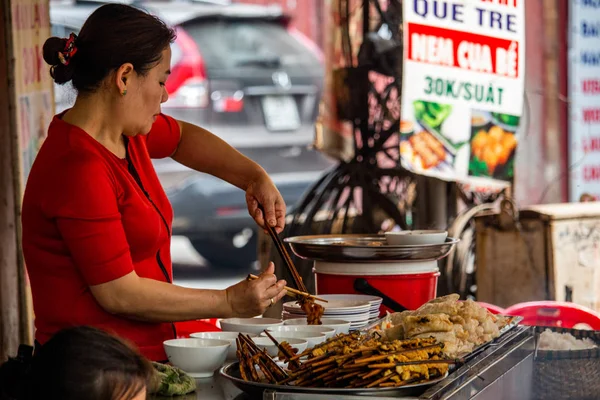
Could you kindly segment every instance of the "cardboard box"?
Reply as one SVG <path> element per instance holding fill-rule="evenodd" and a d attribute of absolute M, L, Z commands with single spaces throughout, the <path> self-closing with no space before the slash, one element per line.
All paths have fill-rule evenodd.
<path fill-rule="evenodd" d="M 477 267 L 477 299 L 504 307 L 525 301 L 546 300 L 570 301 L 600 312 L 600 203 L 571 203 L 535 206 L 521 210 L 517 218 L 510 221 L 501 213 L 485 214 L 476 218 L 477 243 L 476 247 Z"/>

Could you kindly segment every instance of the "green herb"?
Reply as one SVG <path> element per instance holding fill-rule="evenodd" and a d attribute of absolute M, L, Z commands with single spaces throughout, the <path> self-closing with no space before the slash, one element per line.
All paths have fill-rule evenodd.
<path fill-rule="evenodd" d="M 452 107 L 451 105 L 428 102 L 419 100 L 412 102 L 415 110 L 415 115 L 418 120 L 422 121 L 430 127 L 434 129 L 438 129 L 445 119 L 449 116 L 452 111 Z"/>
<path fill-rule="evenodd" d="M 192 392 L 196 390 L 196 381 L 180 369 L 173 366 L 152 362 L 155 372 L 148 391 L 153 394 L 157 394 L 163 396 L 181 396 Z"/>
<path fill-rule="evenodd" d="M 497 119 L 500 122 L 507 125 L 514 127 L 518 127 L 520 122 L 520 118 L 521 117 L 508 114 L 496 113 L 492 113 L 493 117 Z"/>
<path fill-rule="evenodd" d="M 513 178 L 514 176 L 514 157 L 510 159 L 507 165 L 507 171 L 506 178 Z"/>
<path fill-rule="evenodd" d="M 490 176 L 488 167 L 486 163 L 482 160 L 478 159 L 477 157 L 473 156 L 470 161 L 469 164 L 469 171 L 470 175 L 475 176 L 481 176 L 488 177 Z"/>

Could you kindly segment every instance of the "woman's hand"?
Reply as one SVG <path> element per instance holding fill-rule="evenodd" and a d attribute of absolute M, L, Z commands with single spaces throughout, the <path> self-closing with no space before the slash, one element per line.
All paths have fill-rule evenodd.
<path fill-rule="evenodd" d="M 266 173 L 262 173 L 258 179 L 250 183 L 246 191 L 246 200 L 249 213 L 255 220 L 258 225 L 266 230 L 265 217 L 259 207 L 259 203 L 264 208 L 266 216 L 266 220 L 271 227 L 275 227 L 276 232 L 281 234 L 285 225 L 286 205 L 280 193 L 269 177 Z"/>
<path fill-rule="evenodd" d="M 259 279 L 250 281 L 245 280 L 226 289 L 226 298 L 233 317 L 252 317 L 263 314 L 269 307 L 277 302 L 286 295 L 286 291 L 284 288 L 287 283 L 283 280 L 277 281 L 274 271 L 274 264 L 270 263 L 267 269 L 260 275 Z"/>

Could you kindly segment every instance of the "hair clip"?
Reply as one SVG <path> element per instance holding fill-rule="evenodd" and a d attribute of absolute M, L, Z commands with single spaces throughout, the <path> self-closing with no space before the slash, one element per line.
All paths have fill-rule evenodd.
<path fill-rule="evenodd" d="M 58 53 L 58 57 L 61 63 L 66 66 L 69 65 L 71 58 L 77 53 L 77 48 L 75 44 L 75 40 L 77 39 L 77 35 L 75 33 L 71 33 L 66 43 L 63 51 Z"/>

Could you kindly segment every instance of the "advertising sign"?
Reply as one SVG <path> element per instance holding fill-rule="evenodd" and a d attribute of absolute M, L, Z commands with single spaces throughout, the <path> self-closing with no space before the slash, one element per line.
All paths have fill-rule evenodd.
<path fill-rule="evenodd" d="M 404 58 L 402 104 L 402 118 L 400 130 L 400 150 L 404 167 L 418 173 L 452 180 L 479 177 L 510 181 L 514 174 L 514 162 L 524 98 L 525 0 L 404 0 Z"/>
<path fill-rule="evenodd" d="M 47 0 L 21 0 L 12 2 L 13 45 L 15 57 L 15 77 L 18 134 L 20 144 L 21 168 L 21 179 L 24 184 L 34 159 L 45 136 L 54 111 L 52 92 L 53 85 L 48 71 L 48 67 L 42 58 L 42 50 L 45 40 L 50 37 L 49 4 Z"/>
<path fill-rule="evenodd" d="M 569 163 L 571 167 L 570 186 L 570 201 L 579 201 L 584 194 L 600 200 L 600 1 L 584 0 L 570 1 L 569 86 L 570 112 L 570 159 Z"/>

